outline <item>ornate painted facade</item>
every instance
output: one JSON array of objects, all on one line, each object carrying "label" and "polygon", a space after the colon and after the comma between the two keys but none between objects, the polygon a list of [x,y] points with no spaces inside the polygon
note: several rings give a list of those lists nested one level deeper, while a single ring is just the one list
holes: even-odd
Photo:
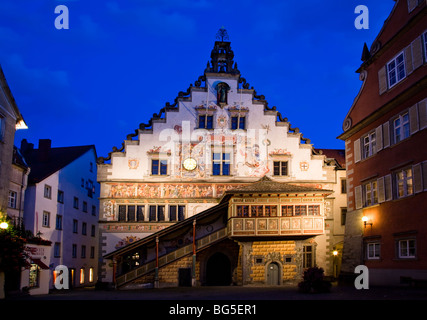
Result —
[{"label": "ornate painted facade", "polygon": [[[100,203],[100,225],[102,252],[104,256],[101,278],[108,282],[121,280],[123,285],[133,281],[140,283],[180,284],[179,270],[190,267],[193,283],[206,284],[213,282],[214,275],[207,276],[208,261],[213,255],[227,252],[221,259],[228,260],[227,274],[237,283],[266,282],[264,274],[268,264],[277,263],[280,271],[288,270],[287,276],[280,276],[278,281],[293,280],[299,276],[303,266],[320,265],[332,276],[334,270],[332,252],[343,240],[344,228],[341,219],[346,207],[344,162],[339,150],[318,150],[273,107],[269,107],[265,97],[257,93],[242,76],[233,60],[234,54],[229,41],[216,41],[204,74],[184,92],[180,92],[172,104],[168,103],[146,123],[141,123],[138,129],[128,135],[120,148],[114,147],[107,157],[98,157],[98,180],[101,186]],[[162,271],[172,269],[173,279],[159,280]],[[242,259],[250,259],[252,266],[241,267]],[[262,246],[269,242],[277,249],[271,251]],[[254,276],[258,267],[263,270],[263,276]],[[255,259],[249,252],[258,252]],[[276,255],[266,259],[274,251]]]}]

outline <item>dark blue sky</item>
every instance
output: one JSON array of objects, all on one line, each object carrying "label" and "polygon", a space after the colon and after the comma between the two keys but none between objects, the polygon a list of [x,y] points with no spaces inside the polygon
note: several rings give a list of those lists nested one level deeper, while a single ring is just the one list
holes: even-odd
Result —
[{"label": "dark blue sky", "polygon": [[[355,71],[360,66],[363,43],[371,45],[394,5],[394,0],[300,0],[280,1],[140,0],[85,1],[81,0],[36,1],[32,0],[1,0],[0,5],[0,62],[19,108],[29,128],[16,133],[16,146],[24,138],[38,146],[38,139],[51,138],[53,147],[92,144],[96,146],[98,156],[107,156],[113,146],[120,147],[127,134],[134,132],[141,122],[145,123],[168,102],[172,103],[179,91],[184,91],[202,75],[214,44],[216,33],[222,25],[227,29],[238,67],[242,75],[257,92],[264,95],[270,106],[274,106],[318,148],[344,148],[344,143],[336,138],[341,132],[343,120],[359,90],[361,84]],[[69,30],[57,30],[53,24],[57,16],[54,12],[56,5],[66,5],[69,10]],[[358,15],[353,12],[358,5],[366,5],[369,10],[369,30],[357,30],[353,22]]]}]

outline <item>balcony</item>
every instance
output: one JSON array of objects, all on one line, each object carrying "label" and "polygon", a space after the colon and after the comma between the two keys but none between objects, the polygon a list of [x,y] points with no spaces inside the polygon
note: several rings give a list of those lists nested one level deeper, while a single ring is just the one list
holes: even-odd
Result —
[{"label": "balcony", "polygon": [[229,232],[229,236],[234,237],[272,236],[284,236],[319,235],[324,233],[324,216],[296,216],[286,217],[278,216],[276,217],[231,217],[228,224]]}]

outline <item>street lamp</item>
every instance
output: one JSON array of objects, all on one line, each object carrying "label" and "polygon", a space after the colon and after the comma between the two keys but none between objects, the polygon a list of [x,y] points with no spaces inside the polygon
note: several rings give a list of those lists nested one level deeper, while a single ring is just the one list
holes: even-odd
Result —
[{"label": "street lamp", "polygon": [[364,223],[364,225],[365,229],[367,225],[370,225],[372,229],[373,222],[372,224],[372,222],[368,222],[369,220],[370,219],[366,216],[364,216],[363,215],[362,220]]},{"label": "street lamp", "polygon": [[0,224],[0,228],[5,230],[6,229],[8,228],[8,223],[6,222],[1,222]]}]

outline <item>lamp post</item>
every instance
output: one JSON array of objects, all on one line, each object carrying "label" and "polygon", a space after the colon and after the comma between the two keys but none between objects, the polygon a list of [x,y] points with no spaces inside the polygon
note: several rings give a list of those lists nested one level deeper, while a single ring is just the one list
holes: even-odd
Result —
[{"label": "lamp post", "polygon": [[363,216],[362,219],[362,220],[364,223],[364,225],[365,229],[367,225],[370,225],[372,229],[372,227],[373,223],[371,222],[367,222],[370,220],[367,216]]},{"label": "lamp post", "polygon": [[338,267],[337,262],[338,250],[333,250],[332,255],[333,253],[333,276],[335,280],[338,276],[337,271]]}]

